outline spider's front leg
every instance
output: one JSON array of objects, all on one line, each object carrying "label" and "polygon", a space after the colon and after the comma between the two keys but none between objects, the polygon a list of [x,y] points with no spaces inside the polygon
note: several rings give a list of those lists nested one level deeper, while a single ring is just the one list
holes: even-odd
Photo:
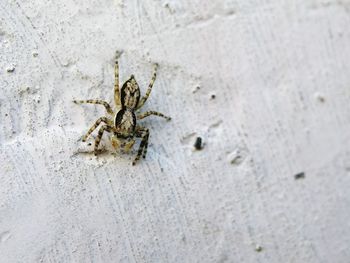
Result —
[{"label": "spider's front leg", "polygon": [[[142,155],[143,158],[145,158],[147,151],[149,135],[149,129],[142,127],[137,127],[136,133],[136,137],[137,137],[141,138],[141,142],[136,157],[132,163],[132,165],[135,165]],[[143,152],[143,156],[142,154]]]},{"label": "spider's front leg", "polygon": [[103,122],[109,125],[110,126],[114,125],[113,124],[113,121],[109,119],[106,117],[100,117],[88,131],[82,138],[82,141],[85,142],[92,132],[98,127],[101,122]]},{"label": "spider's front leg", "polygon": [[140,109],[144,104],[147,100],[152,90],[153,85],[156,79],[157,72],[158,66],[157,62],[154,66],[154,70],[152,78],[149,84],[148,88],[144,97],[143,96],[141,100],[140,100],[138,104],[137,109]]},{"label": "spider's front leg", "polygon": [[115,131],[115,129],[111,126],[107,125],[103,125],[99,130],[98,135],[95,141],[94,150],[94,154],[97,155],[98,151],[98,147],[99,145],[104,132],[104,131],[111,132]]},{"label": "spider's front leg", "polygon": [[144,160],[145,159],[147,152],[148,147],[149,133],[148,133],[145,143],[143,154],[142,156]]}]

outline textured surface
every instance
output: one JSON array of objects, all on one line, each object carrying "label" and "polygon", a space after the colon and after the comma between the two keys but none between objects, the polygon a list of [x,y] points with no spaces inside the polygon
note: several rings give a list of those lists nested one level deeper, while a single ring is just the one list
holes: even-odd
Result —
[{"label": "textured surface", "polygon": [[[142,1],[105,0],[67,1],[0,0],[0,122],[0,262],[324,262],[349,262],[350,254],[350,141],[350,0],[250,0],[202,1],[166,0]],[[154,117],[141,122],[152,130],[147,158],[134,168],[130,164],[134,155],[114,155],[106,153],[97,158],[89,154],[78,154],[79,149],[90,150],[79,139],[96,119],[105,113],[101,106],[77,106],[71,100],[100,98],[113,101],[113,57],[115,50],[123,50],[120,63],[122,82],[134,73],[144,93],[151,76],[153,62],[159,62],[160,69],[152,94],[144,109],[158,110],[173,117],[170,123]],[[194,152],[193,145],[198,135],[203,138],[204,149]],[[304,176],[295,180],[295,175],[303,172]],[[111,148],[104,136],[104,146]]]}]

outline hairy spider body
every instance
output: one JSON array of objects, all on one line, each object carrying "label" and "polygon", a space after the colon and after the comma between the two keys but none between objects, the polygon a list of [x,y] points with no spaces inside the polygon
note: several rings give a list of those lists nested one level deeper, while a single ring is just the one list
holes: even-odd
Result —
[{"label": "hairy spider body", "polygon": [[131,76],[123,85],[121,89],[121,103],[122,107],[127,108],[132,110],[136,110],[141,96],[139,87],[133,75],[131,75]]},{"label": "hairy spider body", "polygon": [[133,75],[124,83],[119,92],[119,66],[118,61],[120,54],[119,52],[116,53],[115,68],[114,101],[116,106],[119,110],[115,113],[110,105],[106,102],[102,100],[74,100],[74,103],[80,104],[83,103],[99,104],[104,106],[107,112],[115,118],[113,119],[106,117],[100,117],[84,136],[81,139],[85,142],[92,132],[103,122],[105,124],[100,127],[98,134],[95,140],[94,151],[96,156],[98,153],[98,147],[104,132],[106,131],[112,133],[111,142],[115,149],[120,148],[127,152],[132,148],[135,142],[135,138],[141,138],[140,145],[136,156],[132,164],[135,165],[141,156],[145,159],[147,151],[149,135],[149,131],[147,128],[137,125],[137,121],[151,115],[155,115],[170,120],[171,118],[164,115],[164,114],[154,111],[149,111],[139,114],[137,112],[144,104],[147,100],[150,94],[156,78],[157,65],[156,63],[153,75],[145,95],[142,99],[140,89]]},{"label": "hairy spider body", "polygon": [[132,110],[128,109],[122,109],[116,114],[115,118],[115,122],[114,123],[117,131],[115,135],[119,138],[128,138],[133,137],[135,131],[136,125],[136,115]]}]

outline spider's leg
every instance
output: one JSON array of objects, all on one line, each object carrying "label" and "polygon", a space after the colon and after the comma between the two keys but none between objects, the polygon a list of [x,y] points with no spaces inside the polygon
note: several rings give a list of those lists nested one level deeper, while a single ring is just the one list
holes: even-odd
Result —
[{"label": "spider's leg", "polygon": [[144,160],[145,158],[147,153],[148,145],[149,133],[148,133],[145,144],[143,154],[142,156]]},{"label": "spider's leg", "polygon": [[158,66],[158,64],[155,64],[154,66],[154,70],[152,78],[150,82],[147,90],[145,96],[142,97],[137,106],[137,109],[141,108],[144,104],[148,98],[150,94],[154,83],[156,79],[157,70]]},{"label": "spider's leg", "polygon": [[101,122],[103,122],[109,125],[110,126],[112,126],[113,123],[114,122],[106,117],[100,117],[88,131],[82,138],[82,141],[85,142],[92,132],[98,127]]},{"label": "spider's leg", "polygon": [[144,148],[148,145],[149,132],[149,129],[141,127],[138,127],[138,131],[137,129],[136,134],[137,137],[141,137],[141,142],[138,150],[137,155],[133,162],[132,161],[132,165],[135,165],[140,158],[143,152],[144,152],[143,156],[145,156]]},{"label": "spider's leg", "polygon": [[98,135],[95,141],[94,150],[94,154],[97,155],[98,151],[98,147],[99,145],[104,132],[105,131],[110,132],[114,131],[114,128],[110,126],[107,125],[103,125],[99,130]]},{"label": "spider's leg", "polygon": [[142,119],[151,115],[153,115],[157,116],[162,117],[169,121],[170,119],[171,121],[171,117],[169,117],[159,112],[153,111],[149,111],[142,113],[137,116],[137,119]]},{"label": "spider's leg", "polygon": [[102,100],[88,99],[90,100],[73,100],[74,103],[79,104],[87,103],[92,104],[99,104],[104,106],[109,114],[114,114],[114,113],[110,105],[106,102]]},{"label": "spider's leg", "polygon": [[122,103],[120,103],[120,98],[119,81],[119,64],[118,60],[121,54],[121,52],[120,51],[116,51],[115,58],[115,66],[114,71],[115,75],[114,92],[114,97],[115,105],[118,106]]}]

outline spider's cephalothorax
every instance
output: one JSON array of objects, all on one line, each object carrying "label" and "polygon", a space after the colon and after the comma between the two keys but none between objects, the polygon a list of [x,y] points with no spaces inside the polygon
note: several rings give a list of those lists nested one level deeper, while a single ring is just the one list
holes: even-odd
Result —
[{"label": "spider's cephalothorax", "polygon": [[115,118],[114,123],[117,130],[117,137],[124,138],[128,138],[133,135],[136,127],[136,114],[131,110],[126,108],[122,108],[116,115]]},{"label": "spider's cephalothorax", "polygon": [[[94,130],[99,126],[101,122],[105,123],[99,130],[95,143],[94,149],[95,155],[98,153],[98,147],[104,131],[113,133],[112,139],[112,145],[116,148],[121,148],[128,152],[131,149],[135,142],[135,137],[141,138],[141,142],[138,151],[137,155],[132,164],[134,165],[141,157],[145,158],[147,151],[149,134],[149,130],[147,128],[137,125],[137,121],[151,115],[159,116],[168,120],[172,119],[163,114],[155,111],[149,111],[139,114],[135,112],[142,107],[150,95],[156,77],[157,63],[155,66],[154,72],[151,81],[144,97],[141,98],[141,95],[139,87],[133,75],[124,83],[120,91],[119,90],[119,70],[118,59],[121,53],[117,52],[116,54],[115,67],[115,74],[114,97],[115,106],[119,109],[117,113],[115,113],[110,105],[106,102],[102,100],[74,100],[75,103],[85,103],[100,104],[104,106],[110,116],[108,117],[100,117],[81,140],[85,141]],[[113,116],[114,120],[109,117]]]}]

